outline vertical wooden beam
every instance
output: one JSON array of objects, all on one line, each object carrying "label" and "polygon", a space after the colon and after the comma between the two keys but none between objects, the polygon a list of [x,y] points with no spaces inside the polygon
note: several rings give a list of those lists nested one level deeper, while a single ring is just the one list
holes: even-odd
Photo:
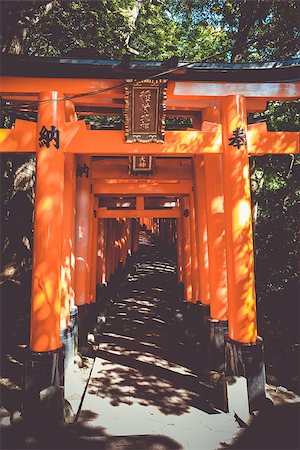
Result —
[{"label": "vertical wooden beam", "polygon": [[254,266],[250,188],[249,166],[247,146],[238,139],[234,140],[234,132],[246,135],[247,125],[247,119],[245,99],[242,95],[222,97],[221,108],[223,133],[223,164],[225,207],[226,239],[228,282],[228,323],[230,339],[243,343],[255,343],[257,338],[256,311],[256,305],[254,279]]},{"label": "vertical wooden beam", "polygon": [[185,300],[191,302],[192,302],[192,285],[191,262],[192,258],[191,251],[191,235],[190,212],[190,202],[188,196],[182,198],[181,202],[182,222],[182,228],[183,250],[183,262],[184,284]]},{"label": "vertical wooden beam", "polygon": [[144,197],[142,196],[137,196],[136,199],[136,209],[139,210],[139,209],[142,210],[144,209]]},{"label": "vertical wooden beam", "polygon": [[78,169],[76,199],[76,223],[75,227],[76,245],[75,283],[75,301],[76,305],[83,305],[88,303],[87,292],[88,259],[88,243],[89,235],[90,213],[90,203],[91,185],[90,174],[91,158],[88,156],[80,156],[77,161],[77,169],[86,168],[86,171],[80,175]]},{"label": "vertical wooden beam", "polygon": [[176,220],[176,237],[177,257],[177,267],[178,279],[178,283],[183,283],[183,265],[182,244],[182,219],[181,217],[177,219]]},{"label": "vertical wooden beam", "polygon": [[133,228],[132,245],[132,252],[134,253],[138,251],[139,247],[139,219],[133,219]]},{"label": "vertical wooden beam", "polygon": [[[35,352],[45,352],[56,350],[60,347],[60,323],[61,301],[61,262],[63,238],[63,212],[64,190],[64,155],[63,151],[64,141],[60,135],[59,149],[55,147],[55,141],[49,142],[49,147],[41,146],[37,141],[37,170],[35,192],[33,265],[32,280],[31,322],[30,331],[30,348]],[[39,133],[45,126],[49,131],[53,125],[60,132],[64,119],[64,103],[54,101],[61,96],[56,92],[43,92],[39,95],[38,116],[37,128]]]},{"label": "vertical wooden beam", "polygon": [[109,282],[111,277],[112,271],[112,252],[113,226],[113,219],[106,219],[107,221],[107,232],[105,245],[106,247],[106,279],[107,283]]},{"label": "vertical wooden beam", "polygon": [[191,192],[190,199],[190,215],[191,233],[190,231],[191,237],[191,269],[193,289],[193,294],[192,298],[194,303],[200,300],[200,288],[199,279],[198,262],[198,258],[196,238],[196,230],[195,209],[194,192]]},{"label": "vertical wooden beam", "polygon": [[97,251],[98,229],[98,223],[97,214],[98,204],[98,200],[95,196],[94,198],[93,207],[94,205],[93,213],[92,222],[93,220],[92,234],[93,232],[92,239],[92,245],[91,268],[91,284],[90,288],[91,294],[91,301],[92,303],[96,302],[96,289],[97,279],[96,275],[97,267]]},{"label": "vertical wooden beam", "polygon": [[128,219],[127,223],[128,231],[128,247],[127,251],[130,256],[132,252],[132,250],[131,252],[132,246],[132,225],[133,219]]},{"label": "vertical wooden beam", "polygon": [[106,249],[105,240],[105,224],[107,221],[107,219],[99,219],[98,222],[98,229],[97,250],[97,284],[101,285],[105,284],[106,280],[105,267],[105,247]]},{"label": "vertical wooden beam", "polygon": [[222,155],[204,155],[205,181],[206,209],[207,224],[208,244],[209,268],[210,296],[210,314],[211,318],[224,321],[227,320],[227,278],[226,255],[224,205],[223,179],[222,164]]},{"label": "vertical wooden beam", "polygon": [[70,309],[74,307],[75,301],[74,281],[75,273],[75,207],[76,185],[76,175],[75,156],[72,154],[65,154],[64,187],[64,192],[63,213],[64,217],[63,224],[63,235],[62,258],[62,299],[61,322],[61,328],[67,327],[70,319]]},{"label": "vertical wooden beam", "polygon": [[87,264],[86,287],[86,293],[87,303],[91,303],[92,301],[91,285],[92,267],[92,258],[93,252],[92,248],[93,244],[94,224],[93,212],[94,210],[94,197],[92,185],[91,183],[90,187],[90,191],[89,212],[89,220],[88,243]]},{"label": "vertical wooden beam", "polygon": [[195,202],[196,237],[198,253],[198,261],[199,259],[198,269],[200,284],[200,301],[205,305],[209,305],[210,301],[209,271],[208,247],[207,240],[207,220],[206,213],[205,180],[204,165],[203,156],[194,156],[193,163],[194,186]]}]

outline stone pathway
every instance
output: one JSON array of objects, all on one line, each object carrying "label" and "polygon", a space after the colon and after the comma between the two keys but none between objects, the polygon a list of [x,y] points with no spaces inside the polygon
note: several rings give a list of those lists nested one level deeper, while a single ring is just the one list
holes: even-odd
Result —
[{"label": "stone pathway", "polygon": [[175,313],[179,294],[176,290],[177,286],[175,267],[171,257],[161,255],[157,249],[146,242],[140,247],[139,258],[120,285],[118,303],[103,332],[99,337],[100,343],[96,352],[97,356],[83,402],[78,422],[96,431],[97,427],[104,435],[119,436],[154,436],[161,438],[163,443],[155,449],[183,448],[188,450],[215,449],[219,448],[222,442],[230,440],[239,430],[238,424],[233,417],[221,411],[222,392],[214,392],[213,385],[200,381],[196,370],[201,364],[201,354],[184,335],[179,323],[175,321]]},{"label": "stone pathway", "polygon": [[[247,425],[241,428],[235,418],[222,410],[223,404],[222,383],[205,379],[201,373],[204,359],[203,348],[194,345],[194,337],[185,332],[176,314],[180,294],[177,290],[177,279],[172,255],[163,254],[144,237],[139,253],[126,269],[125,275],[116,281],[115,290],[119,295],[113,299],[118,302],[99,336],[99,344],[85,356],[86,365],[74,374],[75,380],[72,386],[74,393],[69,399],[74,411],[79,407],[78,421],[71,424],[29,424],[17,415],[13,421],[11,415],[4,407],[0,411],[1,449],[87,449],[110,450],[198,450],[230,448],[235,449],[300,449],[299,420],[299,397],[286,389],[274,387],[267,389],[276,406],[253,416]],[[93,363],[93,368],[81,404],[81,394]]]}]

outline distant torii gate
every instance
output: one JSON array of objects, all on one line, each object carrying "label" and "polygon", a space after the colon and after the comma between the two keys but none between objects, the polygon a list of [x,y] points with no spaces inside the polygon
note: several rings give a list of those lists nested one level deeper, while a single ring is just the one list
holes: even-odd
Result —
[{"label": "distant torii gate", "polygon": [[[120,80],[137,77],[145,79],[157,71],[157,65],[137,66],[131,69],[119,67],[117,62],[110,63],[52,59],[51,64],[42,58],[10,57],[3,61],[1,96],[4,101],[13,102],[25,112],[27,102],[37,102],[37,122],[17,119],[13,129],[0,129],[0,152],[36,152],[37,166],[34,226],[34,251],[30,347],[36,359],[41,354],[46,361],[59,353],[61,346],[60,329],[62,315],[67,323],[70,309],[73,303],[80,307],[95,300],[95,276],[91,277],[91,263],[96,257],[92,234],[105,239],[105,233],[100,221],[99,230],[93,222],[99,219],[117,217],[116,212],[99,210],[94,199],[96,195],[177,195],[181,197],[180,206],[165,213],[178,221],[177,234],[182,234],[185,240],[177,253],[187,260],[181,274],[186,286],[185,293],[186,300],[210,305],[210,316],[214,325],[228,321],[228,339],[226,345],[226,375],[244,375],[248,381],[248,394],[251,408],[256,395],[253,378],[261,376],[262,344],[257,335],[249,168],[248,155],[299,153],[299,132],[268,132],[265,123],[247,125],[247,113],[265,110],[266,100],[291,100],[300,97],[299,77],[295,77],[295,65],[281,64],[279,68],[260,65],[214,65],[208,68],[196,67],[176,72],[169,76],[166,94],[166,114],[194,116],[193,129],[166,131],[163,143],[124,142],[124,130],[92,130],[82,121],[78,121],[76,113],[95,114],[122,114],[124,107],[124,88],[120,86]],[[98,184],[91,156],[127,156],[150,155],[158,157],[190,157],[192,161],[192,178],[181,179],[175,175],[168,181],[153,177],[123,182],[118,174],[115,182]],[[129,242],[137,239],[137,226],[131,226],[131,237],[126,226],[120,225]],[[137,218],[138,214],[147,214],[144,208],[137,208],[136,213],[122,212],[121,218]],[[106,233],[106,240],[118,236],[111,221]],[[246,373],[240,374],[237,359],[244,361]],[[98,89],[104,91],[87,96],[77,95]],[[249,364],[258,367],[250,375]],[[202,112],[202,122],[198,121],[197,112]],[[115,175],[106,174],[106,179],[112,179]],[[153,211],[154,217],[159,217],[159,212]]]}]

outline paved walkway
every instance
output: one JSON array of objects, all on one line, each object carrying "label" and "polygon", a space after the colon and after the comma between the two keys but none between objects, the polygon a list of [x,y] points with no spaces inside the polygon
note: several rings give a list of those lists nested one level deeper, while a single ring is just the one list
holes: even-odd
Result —
[{"label": "paved walkway", "polygon": [[[184,334],[175,318],[175,312],[178,300],[177,283],[174,263],[171,256],[162,256],[158,250],[145,239],[140,248],[139,257],[121,283],[119,291],[120,297],[114,312],[109,318],[102,335],[93,369],[79,416],[79,423],[94,430],[98,427],[102,434],[114,436],[124,436],[124,445],[128,436],[144,436],[137,448],[174,449],[184,448],[188,450],[217,449],[222,442],[230,440],[240,429],[234,418],[219,409],[222,404],[222,392],[209,383],[200,382],[197,372],[201,363],[201,353]],[[148,440],[155,437],[157,446],[150,447]]]},{"label": "paved walkway", "polygon": [[299,397],[283,388],[272,388],[271,394],[276,406],[251,419],[250,427],[240,428],[234,417],[222,411],[222,384],[205,380],[199,375],[203,360],[203,348],[193,345],[194,339],[185,333],[179,321],[175,320],[178,298],[176,273],[172,255],[165,256],[145,238],[138,254],[124,276],[115,287],[119,294],[118,303],[99,337],[100,343],[85,361],[85,367],[77,371],[72,387],[76,394],[71,403],[75,411],[79,405],[84,382],[95,357],[93,368],[76,423],[55,425],[50,422],[38,424],[16,419],[11,424],[11,414],[2,408],[0,412],[1,449],[86,449],[111,450],[168,450],[173,449],[200,450],[228,448],[245,449],[299,449]]}]

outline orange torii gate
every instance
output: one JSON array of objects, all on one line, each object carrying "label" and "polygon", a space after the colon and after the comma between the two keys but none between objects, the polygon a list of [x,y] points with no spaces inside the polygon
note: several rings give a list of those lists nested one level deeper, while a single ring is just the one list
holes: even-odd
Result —
[{"label": "orange torii gate", "polygon": [[[158,63],[135,62],[131,67],[115,61],[96,61],[15,56],[3,57],[1,91],[2,101],[11,103],[22,113],[37,110],[37,121],[17,119],[12,129],[0,129],[0,152],[36,152],[37,168],[34,225],[34,251],[30,348],[32,352],[31,362],[50,367],[58,361],[61,348],[61,324],[68,328],[70,311],[77,308],[86,311],[86,305],[96,301],[95,282],[109,281],[119,262],[124,262],[129,249],[137,251],[138,235],[138,217],[171,217],[177,220],[177,236],[179,279],[185,286],[185,300],[210,306],[210,318],[213,334],[225,335],[228,323],[228,338],[226,342],[226,375],[243,376],[247,378],[249,402],[252,409],[256,396],[264,394],[262,340],[257,336],[249,168],[248,155],[299,153],[299,132],[269,132],[265,123],[247,125],[247,113],[264,110],[269,100],[291,100],[300,97],[300,84],[296,72],[298,63],[248,64],[206,64],[180,69],[180,65],[167,75],[165,107],[168,115],[193,117],[193,127],[185,130],[166,130],[163,142],[125,142],[123,130],[91,130],[77,115],[123,115],[125,108],[124,84],[128,78],[145,79],[157,77]],[[98,181],[92,166],[98,162],[91,157],[133,156],[134,155],[191,159],[191,173],[187,178],[164,172],[160,177],[133,178],[106,173],[107,182]],[[140,199],[134,213],[122,211],[119,216],[113,211],[98,209],[97,199],[98,195],[177,196],[180,201],[177,207],[168,211],[146,210]],[[243,360],[246,372],[240,373],[236,358]]]}]

